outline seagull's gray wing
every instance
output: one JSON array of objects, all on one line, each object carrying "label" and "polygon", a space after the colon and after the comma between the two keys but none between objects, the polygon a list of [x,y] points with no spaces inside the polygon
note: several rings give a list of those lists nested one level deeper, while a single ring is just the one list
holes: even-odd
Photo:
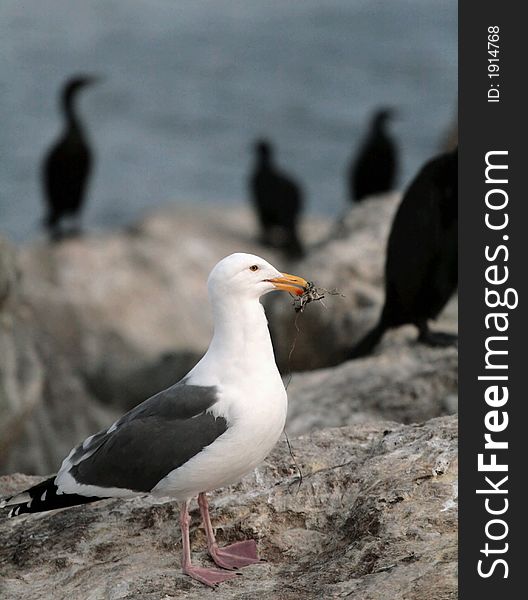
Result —
[{"label": "seagull's gray wing", "polygon": [[67,461],[71,466],[67,470],[79,484],[128,489],[139,492],[148,492],[171,471],[181,466],[228,430],[226,419],[221,416],[215,417],[209,410],[217,401],[217,391],[215,387],[190,385],[181,382],[153,396],[127,413],[108,429],[88,438],[72,452]]}]

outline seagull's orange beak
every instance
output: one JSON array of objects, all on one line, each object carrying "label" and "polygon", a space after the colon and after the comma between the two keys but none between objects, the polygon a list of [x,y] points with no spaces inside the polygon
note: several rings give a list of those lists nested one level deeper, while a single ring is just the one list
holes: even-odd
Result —
[{"label": "seagull's orange beak", "polygon": [[266,280],[273,283],[275,287],[279,290],[286,291],[293,294],[300,296],[304,293],[309,283],[303,278],[285,273],[282,273],[280,277]]}]

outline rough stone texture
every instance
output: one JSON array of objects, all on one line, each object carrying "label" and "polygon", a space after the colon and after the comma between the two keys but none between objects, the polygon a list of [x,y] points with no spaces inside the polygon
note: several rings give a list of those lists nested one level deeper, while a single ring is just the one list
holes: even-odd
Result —
[{"label": "rough stone texture", "polygon": [[404,423],[419,422],[458,411],[458,354],[455,348],[432,349],[417,344],[404,349],[400,347],[389,348],[375,356],[344,363],[338,367],[294,374],[288,386],[289,409],[287,427],[288,434],[298,434],[326,427],[333,427],[384,419],[388,419]]},{"label": "rough stone texture", "polygon": [[[25,440],[24,432],[27,422],[32,419],[32,414],[41,401],[46,385],[45,370],[40,356],[33,329],[34,322],[30,308],[21,300],[18,287],[19,272],[14,248],[4,240],[0,238],[0,462],[4,462],[10,448],[15,441],[20,439]],[[8,465],[0,465],[7,470]]]},{"label": "rough stone texture", "polygon": [[[217,591],[209,590],[181,574],[179,567],[180,541],[175,502],[140,498],[131,501],[109,500],[55,512],[0,521],[0,596],[14,600],[29,600],[53,597],[59,600],[139,599],[143,600],[215,598],[281,600],[347,598],[362,600],[445,600],[457,598],[456,562],[457,558],[457,418],[446,417],[411,426],[382,422],[324,430],[292,440],[295,456],[304,476],[301,486],[285,444],[281,442],[265,464],[238,485],[214,494],[212,516],[221,544],[255,535],[265,563],[245,568],[237,580],[224,583]],[[204,551],[205,541],[195,508],[191,536],[196,563],[210,564]],[[0,493],[12,493],[38,480],[20,475],[0,479]]]},{"label": "rough stone texture", "polygon": [[[386,243],[393,217],[401,196],[394,193],[388,195],[370,198],[349,209],[325,241],[321,242],[304,260],[295,265],[295,273],[315,282],[316,285],[330,290],[337,288],[343,296],[327,296],[324,301],[308,305],[296,322],[291,317],[291,308],[274,295],[266,298],[269,318],[278,364],[283,371],[308,370],[336,365],[344,360],[346,350],[363,336],[378,320],[384,298],[383,285],[383,272],[385,259]],[[382,343],[382,348],[388,345],[406,346],[416,338],[416,330],[411,327],[389,332]],[[457,332],[457,306],[455,298],[445,310],[437,327],[447,331]],[[295,339],[295,352],[290,352]]]},{"label": "rough stone texture", "polygon": [[19,304],[17,289],[18,271],[14,249],[4,240],[0,238],[0,439],[0,456],[4,456],[12,440],[20,429],[26,417],[39,401],[43,389],[44,375],[31,332],[31,323],[27,309]]},{"label": "rough stone texture", "polygon": [[14,292],[19,275],[18,266],[17,268],[15,252],[12,246],[4,239],[0,237],[0,310],[4,309],[9,298]]},{"label": "rough stone texture", "polygon": [[40,326],[31,304],[27,302],[20,289],[20,279],[14,250],[4,241],[0,239],[0,473],[8,473],[16,469],[36,473],[48,473],[78,440],[113,418],[111,412],[103,409],[88,392],[80,379],[74,372],[67,358],[54,352],[53,341]]}]

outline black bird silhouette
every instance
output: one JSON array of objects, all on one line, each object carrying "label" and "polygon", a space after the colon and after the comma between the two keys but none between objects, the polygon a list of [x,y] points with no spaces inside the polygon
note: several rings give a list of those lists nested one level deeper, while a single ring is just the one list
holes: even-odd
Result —
[{"label": "black bird silhouette", "polygon": [[387,108],[376,110],[373,116],[369,133],[360,148],[356,157],[352,159],[348,172],[348,186],[349,198],[351,202],[358,202],[369,196],[387,192],[392,190],[395,184],[398,162],[396,145],[387,131],[387,123],[393,116],[393,111]]},{"label": "black bird silhouette", "polygon": [[83,127],[76,113],[75,103],[78,92],[85,87],[96,82],[97,78],[89,76],[75,76],[66,82],[61,92],[61,109],[64,116],[65,126],[63,131],[59,138],[51,147],[44,158],[42,174],[44,196],[47,207],[47,212],[44,222],[51,239],[60,239],[64,234],[62,226],[62,221],[67,218],[77,218],[77,226],[71,231],[79,234],[80,230],[79,220],[84,201],[87,184],[90,175],[93,159],[93,155],[85,135]]},{"label": "black bird silhouette", "polygon": [[458,149],[450,153],[441,155],[425,164],[408,188],[395,215],[388,241],[385,269],[385,302],[378,324],[348,353],[348,358],[357,358],[371,353],[387,329],[406,324],[414,324],[419,330],[418,341],[433,346],[449,345],[456,340],[456,336],[439,332],[430,332],[427,320],[436,318],[457,288],[458,276],[458,242],[457,238],[458,220]]},{"label": "black bird silhouette", "polygon": [[304,253],[303,247],[299,237],[297,227],[299,216],[302,210],[303,200],[301,188],[297,183],[275,166],[272,146],[268,141],[258,140],[255,144],[256,163],[249,182],[250,193],[259,221],[261,229],[261,240],[263,244],[281,247],[291,258],[300,258]]}]

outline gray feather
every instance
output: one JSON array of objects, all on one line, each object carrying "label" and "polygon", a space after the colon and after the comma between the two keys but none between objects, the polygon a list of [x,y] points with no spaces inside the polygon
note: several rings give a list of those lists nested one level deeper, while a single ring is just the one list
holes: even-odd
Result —
[{"label": "gray feather", "polygon": [[95,434],[88,442],[77,447],[70,458],[72,465],[69,471],[78,483],[107,487],[116,487],[142,492],[148,492],[171,471],[181,466],[220,436],[227,430],[227,421],[222,417],[216,417],[207,411],[218,401],[216,387],[193,386],[181,382],[148,399],[118,420],[112,428]]}]

